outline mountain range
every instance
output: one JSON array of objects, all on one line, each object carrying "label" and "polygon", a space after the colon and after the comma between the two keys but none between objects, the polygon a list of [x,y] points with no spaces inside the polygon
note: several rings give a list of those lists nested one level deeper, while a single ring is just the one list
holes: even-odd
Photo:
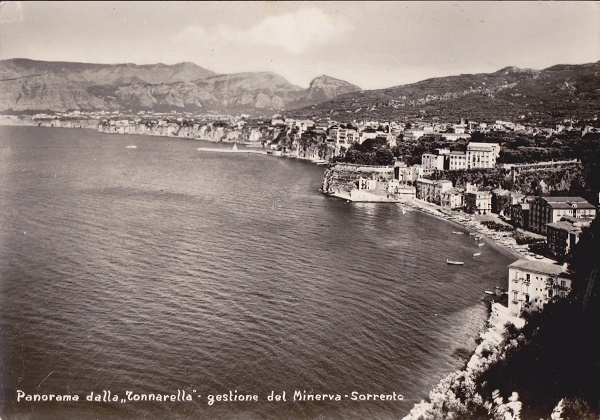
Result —
[{"label": "mountain range", "polygon": [[458,120],[462,117],[480,121],[486,121],[500,119],[548,122],[566,118],[591,119],[597,118],[600,113],[600,61],[594,63],[575,65],[556,65],[542,70],[522,69],[515,67],[507,67],[492,73],[472,74],[433,78],[414,83],[383,89],[354,92],[340,95],[332,99],[295,111],[295,115],[304,116],[327,115],[339,120],[364,119],[425,119]]},{"label": "mountain range", "polygon": [[24,59],[0,60],[0,111],[35,111],[100,110],[153,110],[157,111],[180,110],[199,112],[241,112],[280,111],[284,109],[304,106],[333,98],[337,95],[360,90],[358,86],[324,75],[313,80],[308,89],[295,86],[279,75],[269,72],[218,74],[191,63],[182,63],[174,65],[157,64],[151,65],[120,64],[114,65],[61,62],[49,62]]},{"label": "mountain range", "polygon": [[547,121],[573,117],[586,119],[597,117],[600,109],[600,62],[577,65],[557,65],[541,70],[507,67],[492,73],[468,74],[428,79],[415,83],[374,90],[363,90],[348,82],[324,75],[315,78],[307,89],[292,84],[280,75],[270,72],[255,72],[231,74],[218,74],[192,63],[139,65],[119,64],[114,65],[10,59],[0,61],[0,111],[7,112],[87,110],[137,110],[244,113],[268,115],[284,111],[299,117],[329,116],[341,120],[364,119],[458,119],[465,117],[474,120],[507,119],[514,120]]}]

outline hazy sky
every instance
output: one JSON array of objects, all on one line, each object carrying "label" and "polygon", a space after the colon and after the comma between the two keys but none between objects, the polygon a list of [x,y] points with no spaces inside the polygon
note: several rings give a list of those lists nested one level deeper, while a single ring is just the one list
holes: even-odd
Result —
[{"label": "hazy sky", "polygon": [[248,71],[275,71],[299,86],[307,87],[311,79],[321,74],[343,79],[367,89],[387,87],[413,82],[431,77],[465,73],[492,72],[509,65],[539,69],[562,63],[578,64],[600,60],[600,2],[297,2],[275,1],[237,2],[26,2],[2,1],[0,8],[0,59],[21,57],[41,60],[146,64],[162,62],[167,64],[188,61],[219,73],[232,73]]}]

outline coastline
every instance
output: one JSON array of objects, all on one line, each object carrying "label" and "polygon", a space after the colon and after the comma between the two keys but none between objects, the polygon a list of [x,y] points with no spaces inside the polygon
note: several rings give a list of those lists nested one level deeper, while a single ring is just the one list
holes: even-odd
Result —
[{"label": "coastline", "polygon": [[447,210],[438,205],[414,198],[392,198],[361,192],[359,197],[354,196],[350,193],[342,191],[332,193],[325,193],[326,195],[352,202],[395,203],[412,210],[421,212],[445,221],[460,228],[465,229],[465,233],[475,233],[482,238],[480,242],[491,246],[507,255],[513,256],[518,259],[526,259],[540,261],[548,263],[555,263],[557,262],[545,257],[542,259],[536,259],[532,254],[527,251],[527,245],[518,245],[512,234],[494,231],[485,226],[482,222],[485,220],[501,221],[497,215],[493,214],[481,216],[464,213],[453,213],[452,210]]}]

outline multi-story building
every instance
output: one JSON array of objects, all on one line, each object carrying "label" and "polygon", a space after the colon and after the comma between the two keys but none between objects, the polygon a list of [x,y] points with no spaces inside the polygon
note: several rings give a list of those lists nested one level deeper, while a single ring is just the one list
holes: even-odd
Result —
[{"label": "multi-story building", "polygon": [[401,182],[406,183],[413,183],[419,178],[423,177],[423,170],[421,165],[414,165],[409,167],[403,162],[397,162],[394,168],[394,177]]},{"label": "multi-story building", "polygon": [[455,209],[463,207],[463,198],[464,192],[458,189],[452,188],[451,190],[445,191],[441,193],[441,206],[446,208]]},{"label": "multi-story building", "polygon": [[424,174],[429,174],[437,170],[444,170],[444,165],[445,157],[444,155],[429,153],[424,153],[422,156],[422,162],[421,164]]},{"label": "multi-story building", "polygon": [[451,170],[467,170],[467,158],[465,153],[461,152],[454,151],[446,155],[446,163],[447,161],[446,169]]},{"label": "multi-story building", "polygon": [[508,307],[510,312],[514,315],[518,316],[524,311],[534,311],[543,309],[544,305],[553,299],[565,297],[571,290],[571,279],[561,266],[538,261],[522,259],[512,263],[509,267]]},{"label": "multi-story building", "polygon": [[477,214],[487,214],[491,213],[491,202],[492,196],[490,192],[486,191],[469,191],[464,194],[464,209],[466,213]]},{"label": "multi-story building", "polygon": [[578,219],[566,216],[559,221],[554,223],[548,223],[546,226],[547,246],[551,253],[556,257],[565,257],[572,249],[578,241],[583,227],[589,226],[593,219],[589,218],[584,218]]},{"label": "multi-story building", "polygon": [[448,180],[432,180],[421,178],[416,180],[415,184],[416,188],[416,198],[429,202],[434,203],[439,205],[441,202],[441,194],[452,189],[452,182]]},{"label": "multi-story building", "polygon": [[494,168],[500,152],[500,145],[496,143],[484,143],[470,142],[467,146],[466,158],[467,160],[467,169],[486,168]]},{"label": "multi-story building", "polygon": [[594,206],[581,197],[537,197],[530,203],[529,222],[530,229],[535,232],[545,235],[547,231],[546,226],[549,223],[553,223],[560,220],[564,216],[570,216],[576,218],[591,218],[595,217],[596,209]]},{"label": "multi-story building", "polygon": [[518,202],[512,206],[511,219],[515,226],[529,231],[529,218],[530,206],[529,202]]}]

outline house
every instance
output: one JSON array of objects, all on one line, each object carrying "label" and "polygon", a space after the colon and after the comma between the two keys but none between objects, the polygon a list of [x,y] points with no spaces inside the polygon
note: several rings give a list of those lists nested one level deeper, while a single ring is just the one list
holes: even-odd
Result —
[{"label": "house", "polygon": [[445,167],[449,170],[467,170],[467,158],[464,152],[453,151],[446,155],[446,163]]},{"label": "house", "polygon": [[406,183],[410,182],[413,183],[419,178],[423,177],[423,170],[421,165],[414,165],[409,167],[403,162],[399,161],[395,164],[394,171],[394,177],[401,182]]},{"label": "house", "polygon": [[500,145],[497,143],[484,143],[470,142],[467,146],[466,159],[467,157],[467,169],[484,168],[494,168],[496,164],[496,161],[499,156],[500,150]]},{"label": "house", "polygon": [[417,140],[425,134],[425,130],[410,129],[406,130],[405,128],[404,133],[404,137],[403,137],[405,141],[415,141]]},{"label": "house", "polygon": [[579,219],[568,216],[564,216],[560,221],[553,223],[548,223],[546,226],[547,246],[551,253],[556,257],[565,257],[573,248],[578,242],[583,227],[586,227],[590,225],[593,219],[589,218],[581,218]]},{"label": "house", "polygon": [[444,165],[445,157],[443,154],[435,153],[424,153],[422,156],[422,160],[421,165],[423,169],[424,174],[429,174],[437,170],[444,170]]},{"label": "house", "polygon": [[522,229],[529,230],[529,220],[530,204],[527,202],[518,202],[512,206],[511,220],[516,227],[521,227]]},{"label": "house", "polygon": [[491,212],[491,204],[492,194],[487,191],[469,191],[464,194],[464,208],[466,213],[475,214],[487,214]]},{"label": "house", "polygon": [[450,190],[442,192],[440,197],[441,201],[441,207],[453,209],[463,208],[463,201],[464,191],[459,189],[452,188]]},{"label": "house", "polygon": [[499,214],[503,216],[507,216],[510,215],[511,205],[511,196],[510,191],[499,188],[492,190],[492,194],[491,209],[492,213]]},{"label": "house", "polygon": [[580,197],[537,197],[531,202],[529,216],[529,224],[532,231],[545,235],[547,234],[546,224],[558,221],[564,216],[571,216],[575,218],[591,218],[595,217],[596,211],[595,207],[584,199]]},{"label": "house", "polygon": [[521,259],[509,265],[508,309],[514,315],[518,316],[524,311],[534,311],[543,309],[545,304],[554,299],[565,297],[570,291],[572,282],[569,276],[564,270],[562,266],[531,260]]},{"label": "house", "polygon": [[443,192],[449,191],[452,187],[452,182],[448,180],[431,180],[422,178],[418,178],[415,183],[416,189],[416,198],[432,203],[439,204],[441,203],[441,196]]}]

